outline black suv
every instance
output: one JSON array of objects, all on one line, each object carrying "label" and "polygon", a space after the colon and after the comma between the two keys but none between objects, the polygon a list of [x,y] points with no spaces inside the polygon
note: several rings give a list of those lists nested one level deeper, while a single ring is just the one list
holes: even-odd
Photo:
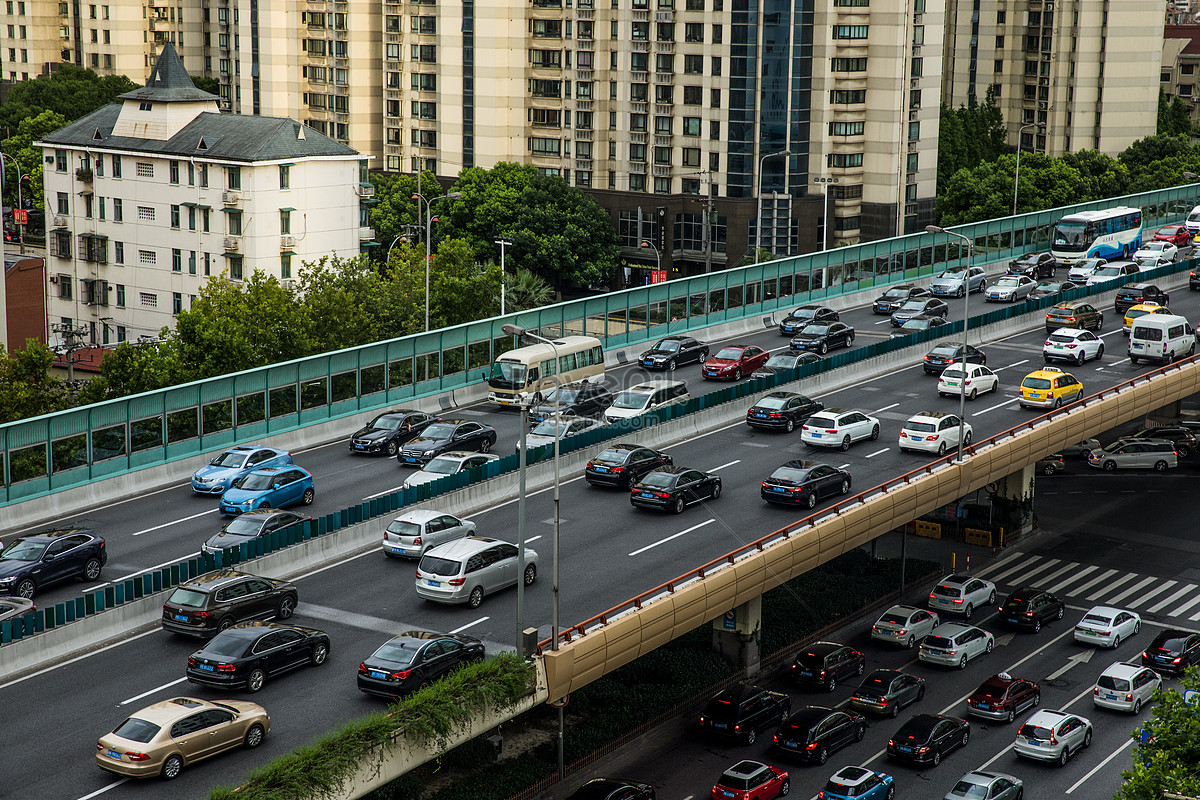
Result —
[{"label": "black suv", "polygon": [[1040,631],[1043,623],[1055,619],[1062,619],[1065,611],[1064,602],[1058,597],[1046,591],[1032,587],[1021,587],[1011,593],[999,608],[998,620],[1015,626],[1032,628],[1034,632]]},{"label": "black suv", "polygon": [[1157,285],[1148,283],[1135,283],[1124,286],[1117,291],[1114,301],[1114,311],[1123,316],[1127,310],[1134,305],[1153,302],[1164,306],[1168,305],[1169,293],[1161,289]]},{"label": "black suv", "polygon": [[664,453],[645,447],[629,443],[617,443],[610,446],[591,459],[587,464],[585,470],[585,481],[591,485],[605,485],[629,488],[640,481],[644,476],[661,467],[673,464],[672,457]]},{"label": "black suv", "polygon": [[865,669],[865,657],[863,653],[847,645],[831,642],[817,642],[801,650],[798,654],[791,668],[791,676],[799,684],[819,687],[832,692],[840,680],[853,676],[862,676]]},{"label": "black suv", "polygon": [[1121,437],[1124,440],[1140,440],[1151,439],[1171,441],[1175,445],[1174,449],[1179,459],[1187,458],[1198,449],[1198,441],[1195,430],[1181,425],[1169,425],[1171,426],[1151,427],[1140,430],[1133,434]]},{"label": "black suv", "polygon": [[201,637],[210,637],[242,621],[257,619],[272,619],[285,620],[291,617],[298,602],[298,589],[288,581],[257,576],[226,569],[199,576],[178,586],[163,605],[162,628],[168,632]]},{"label": "black suv", "polygon": [[557,395],[559,414],[567,416],[579,416],[591,418],[602,418],[603,412],[613,404],[615,397],[604,385],[596,383],[576,383],[563,385],[560,389],[553,390],[537,405],[529,408],[529,422],[531,427],[535,426],[555,414],[555,400]]},{"label": "black suv", "polygon": [[107,559],[104,539],[94,534],[91,529],[66,528],[50,530],[18,538],[9,543],[0,553],[0,595],[14,595],[31,599],[35,592],[49,585],[73,578],[91,581],[97,580]]},{"label": "black suv", "polygon": [[1187,668],[1200,662],[1200,634],[1180,630],[1168,629],[1159,633],[1141,655],[1141,663],[1152,667],[1156,670],[1181,673]]},{"label": "black suv", "polygon": [[1024,275],[1034,279],[1038,279],[1052,277],[1057,263],[1052,254],[1048,252],[1028,253],[1010,262],[1007,272],[1010,275]]},{"label": "black suv", "polygon": [[699,719],[700,728],[705,732],[728,738],[739,739],[747,745],[754,743],[758,732],[781,725],[789,719],[791,702],[786,694],[747,684],[738,684],[722,692],[711,699]]}]

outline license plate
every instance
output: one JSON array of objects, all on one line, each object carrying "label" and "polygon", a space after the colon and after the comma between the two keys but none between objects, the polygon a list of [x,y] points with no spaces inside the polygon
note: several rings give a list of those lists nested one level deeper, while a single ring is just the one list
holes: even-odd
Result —
[{"label": "license plate", "polygon": [[647,359],[643,361],[643,365],[646,366],[653,366],[653,361],[649,359]]},{"label": "license plate", "polygon": [[935,649],[930,648],[926,651],[934,655],[945,655],[947,651]]},{"label": "license plate", "polygon": [[785,740],[784,745],[791,748],[798,748],[798,742],[790,740]]},{"label": "license plate", "polygon": [[815,433],[811,433],[812,438],[820,438],[824,435],[823,434],[813,432]]},{"label": "license plate", "polygon": [[602,473],[606,473],[609,471],[607,467],[602,467],[598,466],[593,468],[595,472]]},{"label": "license plate", "polygon": [[1118,695],[1109,693],[1106,693],[1106,698],[1110,700],[1115,700],[1119,699]]},{"label": "license plate", "polygon": [[805,677],[811,677],[813,672],[809,671],[801,671],[800,674],[801,675]]},{"label": "license plate", "polygon": [[189,621],[189,617],[187,615],[175,614],[173,616],[175,621],[185,622]]},{"label": "license plate", "polygon": [[780,493],[784,493],[788,490],[782,487],[772,487],[772,491]]},{"label": "license plate", "polygon": [[736,793],[726,790],[722,790],[721,792],[723,796],[730,797],[734,797]]},{"label": "license plate", "polygon": [[1134,349],[1139,349],[1137,350],[1143,349],[1143,345],[1136,343],[1134,345]]},{"label": "license plate", "polygon": [[764,412],[755,412],[754,415],[755,417],[764,418],[768,415]]},{"label": "license plate", "polygon": [[357,444],[353,447],[357,450],[364,450],[366,446],[359,444]]},{"label": "license plate", "polygon": [[1039,399],[1041,398],[1041,394],[1037,392],[1031,392],[1029,396],[1030,396],[1031,399]]},{"label": "license plate", "polygon": [[1166,661],[1169,659],[1165,656],[1160,655],[1156,655],[1152,658],[1157,661]]},{"label": "license plate", "polygon": [[198,669],[208,672],[214,672],[215,670],[214,666],[209,664],[198,664]]},{"label": "license plate", "polygon": [[1027,741],[1029,745],[1034,746],[1040,746],[1040,741],[1035,739],[1028,739]]},{"label": "license plate", "polygon": [[641,491],[640,496],[646,498],[652,497],[652,493],[648,492],[642,492]]},{"label": "license plate", "polygon": [[106,751],[106,755],[110,758],[116,760],[121,760],[122,756],[119,752],[110,749]]},{"label": "license plate", "polygon": [[981,710],[989,710],[991,706],[987,703],[979,703],[978,706]]},{"label": "license plate", "polygon": [[908,753],[912,752],[912,748],[910,747],[901,746],[897,748],[901,752]]},{"label": "license plate", "polygon": [[717,729],[724,729],[727,727],[726,723],[715,723],[714,722],[713,727]]},{"label": "license plate", "polygon": [[437,588],[441,586],[441,582],[439,581],[428,580],[427,582],[428,586]]},{"label": "license plate", "polygon": [[912,441],[918,441],[916,442],[923,441],[925,437],[915,436],[911,436]]},{"label": "license plate", "polygon": [[710,370],[706,372],[708,376],[715,376],[719,373],[718,372],[713,370]]},{"label": "license plate", "polygon": [[386,679],[387,675],[385,672],[377,670],[371,670],[369,675],[373,678],[378,679]]},{"label": "license plate", "polygon": [[390,549],[395,553],[402,554],[405,552],[403,547],[393,546]]},{"label": "license plate", "polygon": [[414,464],[419,463],[419,458],[411,456],[406,456],[404,460],[406,463],[410,463]]}]

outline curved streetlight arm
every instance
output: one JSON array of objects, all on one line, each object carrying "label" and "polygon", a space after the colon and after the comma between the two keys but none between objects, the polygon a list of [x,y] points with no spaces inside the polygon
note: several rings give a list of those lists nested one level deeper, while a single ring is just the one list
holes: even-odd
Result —
[{"label": "curved streetlight arm", "polygon": [[964,292],[963,297],[964,302],[963,311],[964,319],[962,344],[963,350],[963,356],[960,362],[963,377],[960,381],[959,427],[957,460],[961,464],[963,460],[963,453],[965,433],[965,415],[966,383],[968,363],[967,358],[967,334],[969,322],[968,306],[969,306],[971,267],[973,259],[974,242],[970,238],[963,234],[947,230],[939,226],[930,225],[924,230],[932,234],[943,234],[961,239],[966,243],[968,250],[967,262],[964,270],[963,279]]}]

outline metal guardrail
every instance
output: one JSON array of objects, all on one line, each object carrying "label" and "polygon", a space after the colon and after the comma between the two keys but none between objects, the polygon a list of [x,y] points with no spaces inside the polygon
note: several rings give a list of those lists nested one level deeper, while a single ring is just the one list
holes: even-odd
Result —
[{"label": "metal guardrail", "polygon": [[[787,307],[926,276],[965,256],[957,241],[918,233],[630,289],[250,370],[0,425],[0,506],[197,455],[219,448],[479,383],[494,357],[513,345],[501,326],[511,323],[550,335],[588,334],[601,338],[608,349],[763,314]],[[1195,184],[964,225],[953,229],[974,241],[976,256],[997,259],[1047,247],[1054,221],[1068,213],[1123,204],[1142,208],[1145,228],[1182,217],[1200,198]]]},{"label": "metal guardrail", "polygon": [[[19,618],[0,622],[0,645],[17,641],[179,584],[206,572],[231,566],[400,509],[519,469],[519,454],[513,453],[478,467],[414,487],[408,487],[272,533],[214,554],[205,554],[141,574],[62,603],[40,608]],[[726,386],[704,395],[630,419],[592,429],[560,441],[560,453],[564,454],[622,437],[645,428],[863,360],[940,339],[962,331],[963,321],[955,321],[939,328],[836,353],[817,362],[766,377]],[[1035,302],[1006,305],[970,319],[971,331],[1056,304],[1063,298],[1044,298]],[[1140,274],[1148,280],[1190,269],[1195,260],[1166,266]],[[553,458],[553,444],[529,448],[529,465]],[[1072,299],[1113,290],[1110,286],[1077,287],[1064,295]],[[590,622],[615,612],[611,610],[561,633],[582,632]],[[630,601],[639,604],[663,589],[659,587]],[[703,570],[725,559],[697,568]],[[980,445],[972,445],[968,452],[975,452]]]}]

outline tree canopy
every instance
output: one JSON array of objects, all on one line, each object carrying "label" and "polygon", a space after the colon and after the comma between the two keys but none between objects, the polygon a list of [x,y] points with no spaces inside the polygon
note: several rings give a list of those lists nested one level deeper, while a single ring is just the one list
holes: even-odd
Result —
[{"label": "tree canopy", "polygon": [[[1122,773],[1124,781],[1115,794],[1116,800],[1160,800],[1169,792],[1189,797],[1200,796],[1200,717],[1196,706],[1186,702],[1183,695],[1186,690],[1200,690],[1200,673],[1194,666],[1188,669],[1181,681],[1178,691],[1170,689],[1161,692],[1151,707],[1151,718],[1140,728],[1131,733],[1134,743],[1131,767]],[[1143,742],[1143,727],[1147,737]]]},{"label": "tree canopy", "polygon": [[971,168],[983,162],[992,161],[1010,150],[1006,143],[1006,132],[1002,113],[995,101],[994,89],[989,86],[983,103],[979,103],[974,95],[970,96],[968,103],[956,109],[943,105],[940,110],[937,189],[939,197],[953,175],[963,168]]},{"label": "tree canopy", "polygon": [[1162,135],[1188,135],[1192,133],[1195,127],[1192,123],[1188,109],[1180,97],[1176,96],[1169,101],[1165,91],[1160,88],[1158,103],[1157,122],[1156,133]]},{"label": "tree canopy", "polygon": [[[0,151],[14,160],[15,164],[7,164],[6,178],[3,182],[5,203],[16,207],[18,199],[25,201],[27,205],[31,199],[33,208],[43,208],[44,202],[42,153],[41,148],[33,146],[34,142],[66,124],[68,120],[56,111],[44,110],[38,115],[21,120],[13,134],[0,141]],[[30,180],[28,187],[18,191],[17,181],[18,169],[21,175],[28,175]]]}]

